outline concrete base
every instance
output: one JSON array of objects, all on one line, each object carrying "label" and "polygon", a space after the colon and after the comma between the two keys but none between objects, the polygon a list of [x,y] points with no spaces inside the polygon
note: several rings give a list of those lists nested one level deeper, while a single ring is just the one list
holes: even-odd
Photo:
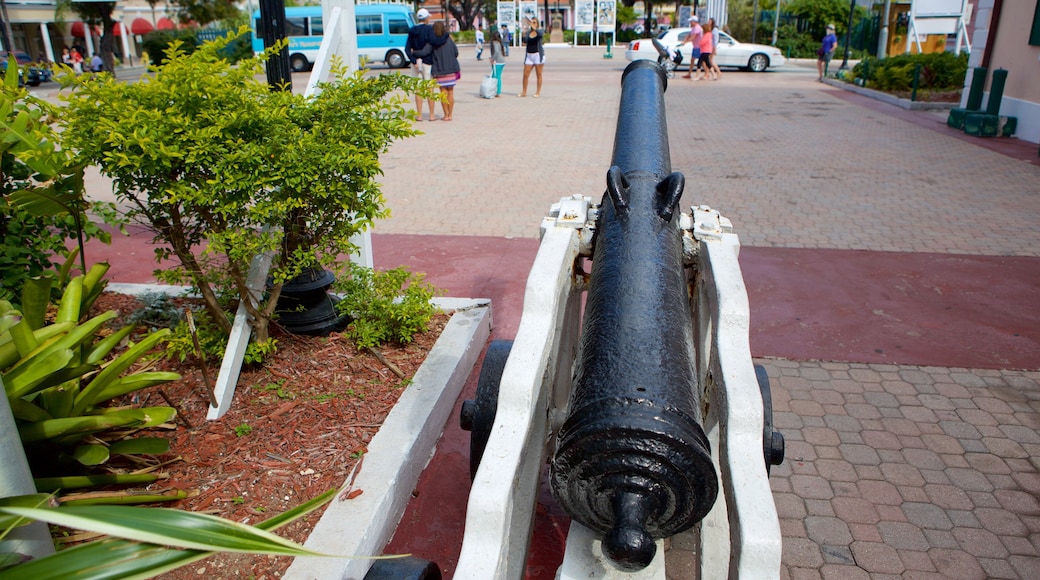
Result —
[{"label": "concrete base", "polygon": [[[286,579],[316,579],[363,578],[372,564],[371,557],[380,555],[394,532],[422,472],[433,455],[437,442],[470,372],[491,333],[491,301],[475,299],[440,299],[435,301],[439,307],[456,310],[434,347],[368,447],[368,451],[344,486],[343,492],[329,505],[305,544],[309,548],[326,554],[344,556],[340,558],[298,557],[285,574]],[[355,490],[364,492],[352,499],[345,499],[344,493]]]}]

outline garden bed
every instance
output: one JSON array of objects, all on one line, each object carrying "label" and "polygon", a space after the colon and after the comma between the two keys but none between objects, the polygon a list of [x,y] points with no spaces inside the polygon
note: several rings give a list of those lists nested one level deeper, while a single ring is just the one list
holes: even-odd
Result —
[{"label": "garden bed", "polygon": [[[416,336],[413,343],[403,346],[388,345],[380,349],[385,364],[369,351],[358,351],[346,336],[306,337],[275,331],[271,334],[278,340],[278,351],[264,364],[243,367],[231,410],[218,421],[205,421],[210,401],[198,361],[157,360],[157,368],[181,373],[182,380],[136,393],[134,405],[175,405],[178,409],[177,427],[163,434],[172,444],[161,471],[166,475],[147,490],[185,490],[190,496],[167,506],[208,513],[252,525],[342,485],[434,344],[449,319],[449,314],[436,314],[428,332]],[[205,575],[223,578],[279,578],[291,562],[291,558],[221,554],[161,576],[168,579],[198,578]],[[135,297],[107,292],[96,302],[95,311],[117,310],[125,316],[141,306]],[[321,514],[321,510],[280,529],[277,533],[298,543],[305,541]],[[210,363],[210,381],[215,379],[219,361]],[[401,379],[390,366],[405,374]]]}]

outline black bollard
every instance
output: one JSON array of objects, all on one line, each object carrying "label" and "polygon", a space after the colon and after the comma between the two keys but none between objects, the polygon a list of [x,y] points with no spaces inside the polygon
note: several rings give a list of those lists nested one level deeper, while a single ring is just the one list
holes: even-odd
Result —
[{"label": "black bollard", "polygon": [[663,94],[668,83],[663,69],[649,60],[632,62],[625,70],[612,162],[596,227],[592,269],[582,329],[581,346],[569,408],[549,470],[554,498],[572,518],[603,535],[603,551],[621,570],[634,571],[648,566],[656,552],[655,540],[687,530],[706,516],[717,498],[718,480],[702,425],[700,393],[695,365],[694,332],[677,209],[684,185],[683,175],[671,172]]}]

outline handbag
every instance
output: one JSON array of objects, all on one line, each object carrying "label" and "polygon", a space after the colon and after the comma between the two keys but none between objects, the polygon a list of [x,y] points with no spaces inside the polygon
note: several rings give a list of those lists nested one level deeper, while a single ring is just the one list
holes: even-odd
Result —
[{"label": "handbag", "polygon": [[488,75],[482,79],[479,91],[479,97],[487,99],[494,99],[497,95],[497,80],[493,75]]}]

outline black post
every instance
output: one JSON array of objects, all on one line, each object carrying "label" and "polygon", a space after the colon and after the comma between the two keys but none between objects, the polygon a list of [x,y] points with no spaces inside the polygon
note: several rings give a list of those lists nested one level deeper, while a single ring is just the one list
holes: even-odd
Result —
[{"label": "black post", "polygon": [[[287,34],[285,18],[285,5],[284,0],[259,0],[261,15],[259,26],[265,49],[286,38]],[[269,59],[266,64],[266,74],[269,85],[274,89],[291,91],[291,74],[288,50],[284,48]]]},{"label": "black post", "polygon": [[848,70],[848,62],[850,55],[851,29],[852,31],[853,23],[854,9],[856,5],[856,0],[851,0],[850,5],[850,12],[846,34],[845,45],[844,58],[839,70]]}]

